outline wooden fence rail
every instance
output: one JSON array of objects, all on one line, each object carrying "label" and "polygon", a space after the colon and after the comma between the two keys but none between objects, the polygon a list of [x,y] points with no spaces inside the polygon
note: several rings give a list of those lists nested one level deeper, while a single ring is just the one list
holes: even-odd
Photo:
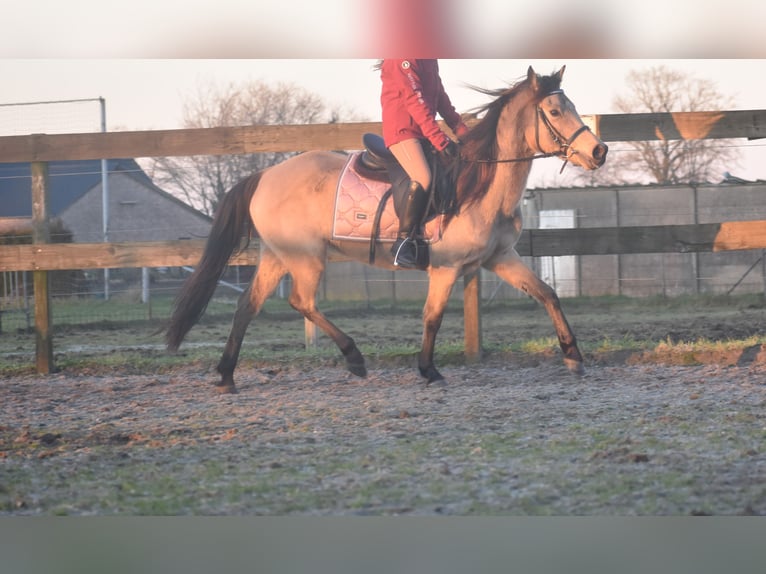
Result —
[{"label": "wooden fence rail", "polygon": [[[34,245],[0,246],[0,270],[33,270],[34,274],[38,373],[49,373],[53,368],[53,359],[47,271],[55,269],[195,265],[203,247],[197,242],[70,244],[48,244],[47,162],[92,159],[204,155],[223,155],[332,149],[344,150],[359,149],[364,132],[381,133],[380,122],[361,123],[288,126],[253,126],[105,133],[14,136],[0,137],[0,163],[32,162],[33,217],[30,223],[15,221],[8,224],[8,229],[32,230]],[[764,221],[686,226],[560,230],[527,230],[522,237],[518,249],[521,255],[553,255],[717,250],[765,248]],[[739,138],[753,139],[766,137],[766,110],[746,110],[652,114],[622,114],[583,116],[586,122],[603,141],[636,141],[674,139]],[[466,277],[464,293],[466,356],[476,359],[481,355],[480,294],[478,276]],[[234,263],[253,264],[257,262],[257,252],[248,249]]]},{"label": "wooden fence rail", "polygon": [[[0,162],[21,162],[202,155],[224,155],[275,152],[305,151],[315,149],[359,150],[364,132],[381,133],[381,124],[377,122],[357,122],[343,124],[271,125],[77,134],[41,134],[0,137]],[[582,118],[603,141],[642,141],[668,139],[766,138],[766,110],[736,110],[729,111],[628,114],[586,115]]]},{"label": "wooden fence rail", "polygon": [[[600,255],[651,253],[677,253],[712,252],[766,248],[766,220],[736,222],[657,226],[575,228],[571,229],[536,229],[524,230],[517,245],[518,253],[523,256]],[[205,240],[129,242],[113,243],[21,244],[0,247],[0,269],[23,271],[42,271],[81,269],[195,266],[202,254]],[[255,241],[250,247],[232,258],[231,265],[258,265],[258,247]],[[330,261],[349,261],[342,256],[330,256]]]}]

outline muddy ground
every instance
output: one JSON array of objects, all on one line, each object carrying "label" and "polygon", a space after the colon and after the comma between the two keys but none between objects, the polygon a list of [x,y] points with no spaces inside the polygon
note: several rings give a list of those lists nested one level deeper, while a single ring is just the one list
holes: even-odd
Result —
[{"label": "muddy ground", "polygon": [[[201,324],[190,336],[188,349],[171,360],[145,329],[124,328],[86,332],[64,327],[57,338],[58,373],[43,377],[19,367],[29,360],[29,335],[2,336],[4,370],[0,375],[0,515],[214,514],[389,515],[485,514],[629,515],[766,514],[766,349],[763,344],[764,305],[750,303],[619,308],[613,303],[571,307],[568,315],[585,351],[588,372],[582,378],[568,374],[553,343],[524,344],[553,334],[544,312],[532,304],[495,308],[483,316],[485,360],[469,365],[453,349],[462,336],[459,310],[446,318],[439,364],[448,381],[446,388],[423,386],[412,365],[420,336],[417,312],[336,312],[331,318],[350,331],[369,358],[369,377],[361,380],[344,371],[335,351],[320,339],[320,351],[302,354],[302,320],[267,314],[252,326],[237,378],[240,394],[220,396],[213,392],[215,360],[227,330],[226,321]],[[680,344],[702,338],[713,342],[705,346]],[[401,353],[380,350],[386,345],[402,345]]]}]

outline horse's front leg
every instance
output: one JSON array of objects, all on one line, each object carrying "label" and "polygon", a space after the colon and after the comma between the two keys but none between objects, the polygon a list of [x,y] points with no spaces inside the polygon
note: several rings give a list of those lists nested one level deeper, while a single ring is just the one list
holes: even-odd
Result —
[{"label": "horse's front leg", "polygon": [[429,285],[427,298],[423,310],[423,332],[421,349],[418,359],[418,365],[420,373],[429,383],[444,381],[444,378],[434,365],[434,352],[436,336],[440,328],[448,300],[458,274],[455,269],[440,268],[436,269],[431,268],[429,272]]},{"label": "horse's front leg", "polygon": [[333,340],[345,358],[347,369],[353,374],[360,377],[367,377],[367,371],[364,358],[353,339],[334,324],[316,307],[316,294],[324,268],[324,257],[292,257],[289,269],[293,279],[293,286],[288,302],[307,319],[316,325]]},{"label": "horse's front leg", "polygon": [[564,362],[570,372],[580,375],[584,374],[583,359],[579,349],[573,332],[567,321],[561,308],[559,298],[553,289],[539,278],[521,259],[514,249],[500,258],[484,265],[514,287],[528,294],[544,305],[553,323],[564,357]]}]

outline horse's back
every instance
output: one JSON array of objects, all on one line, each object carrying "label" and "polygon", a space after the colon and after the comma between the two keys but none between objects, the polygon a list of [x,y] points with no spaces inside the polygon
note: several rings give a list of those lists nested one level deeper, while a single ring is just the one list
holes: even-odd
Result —
[{"label": "horse's back", "polygon": [[336,179],[348,158],[345,154],[327,151],[308,151],[292,157],[280,163],[267,168],[263,173],[262,180],[266,186],[274,186],[283,188],[281,193],[302,194],[305,188],[315,188],[318,183],[322,183],[327,178]]},{"label": "horse's back", "polygon": [[250,205],[250,214],[259,236],[266,241],[280,241],[290,235],[295,242],[326,240],[331,232],[334,197],[338,179],[348,157],[338,153],[322,151],[310,151],[293,157],[264,171]]}]

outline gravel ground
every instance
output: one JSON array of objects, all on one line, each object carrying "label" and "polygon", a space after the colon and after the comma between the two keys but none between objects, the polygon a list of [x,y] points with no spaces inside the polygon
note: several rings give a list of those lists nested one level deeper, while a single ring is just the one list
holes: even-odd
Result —
[{"label": "gravel ground", "polygon": [[557,357],[492,356],[478,365],[447,365],[440,368],[450,383],[444,388],[423,386],[410,366],[371,364],[367,379],[358,379],[332,364],[269,365],[245,360],[238,371],[239,394],[218,396],[210,388],[216,373],[196,363],[163,372],[67,372],[49,376],[19,375],[0,383],[0,515],[214,514],[385,515],[491,514],[558,515],[766,515],[766,350],[761,345],[686,365],[642,353],[590,356],[587,374],[579,379],[567,373]]}]

